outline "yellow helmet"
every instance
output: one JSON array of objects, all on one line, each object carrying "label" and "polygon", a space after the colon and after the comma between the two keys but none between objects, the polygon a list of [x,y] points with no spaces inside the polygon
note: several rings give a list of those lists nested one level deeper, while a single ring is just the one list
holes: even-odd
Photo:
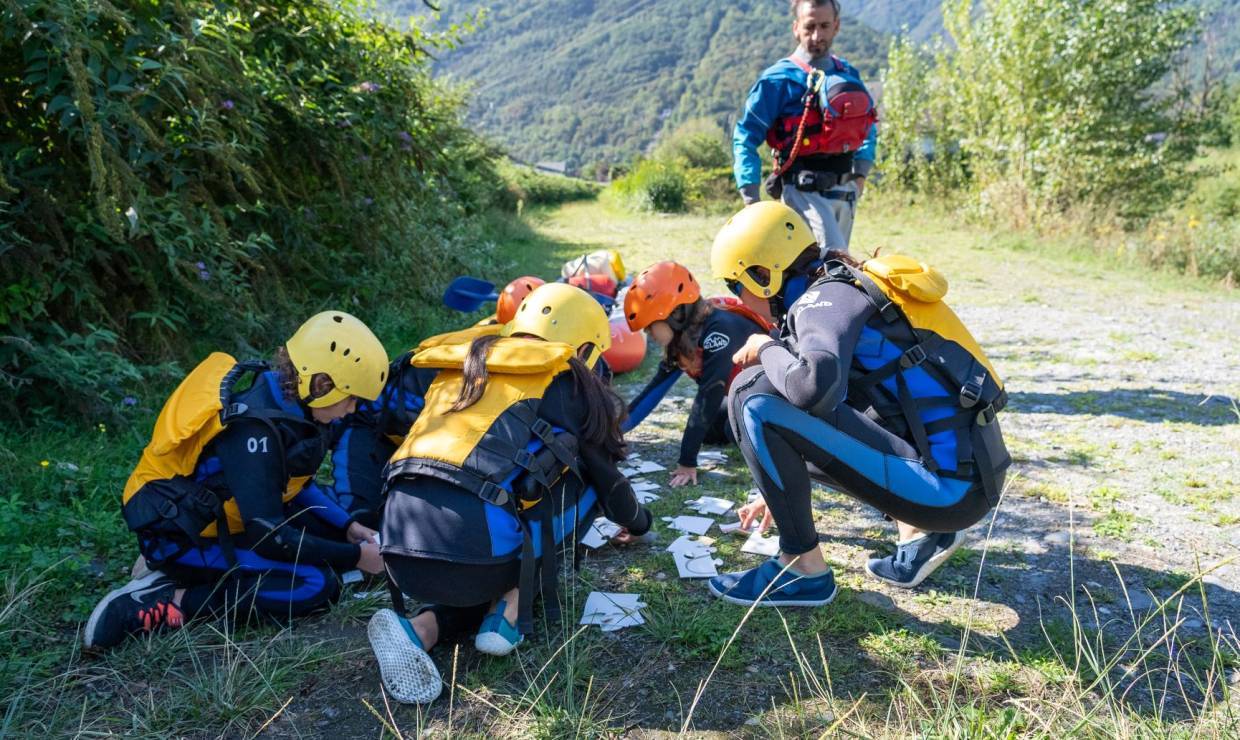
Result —
[{"label": "yellow helmet", "polygon": [[[762,201],[747,206],[731,218],[719,231],[712,246],[711,265],[714,276],[731,282],[738,282],[756,296],[770,298],[779,294],[783,284],[784,273],[806,250],[817,242],[814,235],[802,217],[793,209],[778,201]],[[750,270],[764,267],[770,274],[766,284],[761,283]]]},{"label": "yellow helmet", "polygon": [[523,300],[514,317],[501,332],[503,336],[526,334],[548,341],[561,342],[576,348],[588,343],[593,345],[592,351],[584,360],[588,367],[593,368],[601,354],[610,348],[611,342],[609,321],[606,312],[590,294],[574,286],[563,283],[549,283],[535,289]]},{"label": "yellow helmet", "polygon": [[[364,323],[350,314],[340,311],[326,311],[309,318],[286,343],[285,347],[298,375],[298,392],[302,401],[312,408],[325,408],[353,396],[369,400],[378,399],[387,379],[388,359],[383,345]],[[334,389],[317,398],[311,398],[311,380],[317,373],[324,373],[332,379]]]}]

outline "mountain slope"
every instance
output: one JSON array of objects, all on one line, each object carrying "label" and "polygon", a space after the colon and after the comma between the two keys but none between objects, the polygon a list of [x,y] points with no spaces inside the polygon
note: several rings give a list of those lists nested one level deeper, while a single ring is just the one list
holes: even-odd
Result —
[{"label": "mountain slope", "polygon": [[[734,119],[748,89],[761,70],[791,50],[793,43],[785,4],[771,0],[678,0],[634,0],[625,4],[592,0],[528,0],[518,3],[497,3],[478,0],[444,0],[443,26],[489,4],[491,8],[481,28],[439,61],[439,73],[471,86],[475,98],[471,108],[480,129],[524,160],[567,160],[572,168],[596,161],[618,162],[644,152],[665,132],[692,118],[707,117],[726,127]],[[879,62],[885,57],[887,37],[847,18],[836,49],[876,82]],[[419,11],[422,5],[406,0],[388,5],[395,15]]]}]

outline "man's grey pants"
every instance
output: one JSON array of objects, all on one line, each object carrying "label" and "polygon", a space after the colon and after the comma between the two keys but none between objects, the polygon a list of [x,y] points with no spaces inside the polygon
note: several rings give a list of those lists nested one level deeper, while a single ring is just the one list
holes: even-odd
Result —
[{"label": "man's grey pants", "polygon": [[838,193],[847,197],[829,198],[817,191],[801,191],[791,184],[785,184],[781,198],[782,202],[802,215],[810,227],[822,249],[836,249],[847,252],[855,215],[857,188],[854,180],[831,189],[831,193]]}]

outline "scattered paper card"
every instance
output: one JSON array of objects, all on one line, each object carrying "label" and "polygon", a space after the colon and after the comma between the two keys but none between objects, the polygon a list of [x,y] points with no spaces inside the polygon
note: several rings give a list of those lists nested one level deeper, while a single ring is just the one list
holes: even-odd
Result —
[{"label": "scattered paper card", "polygon": [[695,550],[682,550],[674,551],[672,555],[681,578],[704,578],[718,575],[718,566],[722,565],[723,561],[714,557],[710,549],[703,548]]},{"label": "scattered paper card", "polygon": [[755,532],[749,536],[749,537],[741,548],[742,552],[771,557],[778,555],[779,551],[779,542],[777,538],[771,537],[764,537],[761,533]]},{"label": "scattered paper card", "polygon": [[642,474],[654,472],[665,471],[666,467],[655,462],[642,460],[636,463],[635,468],[638,473]]},{"label": "scattered paper card", "polygon": [[761,523],[757,520],[751,521],[749,530],[742,528],[740,520],[719,524],[720,531],[726,534],[735,532],[741,534],[748,534]]},{"label": "scattered paper card", "polygon": [[716,462],[720,463],[728,461],[726,455],[722,450],[705,450],[698,453],[698,459],[699,463],[706,462]]},{"label": "scattered paper card", "polygon": [[605,544],[613,537],[620,532],[621,528],[617,523],[612,522],[604,517],[598,517],[591,525],[589,529],[581,541],[581,544],[593,549],[600,547]]},{"label": "scattered paper card", "polygon": [[675,540],[664,550],[668,552],[675,552],[679,550],[694,550],[702,548],[710,548],[713,553],[714,549],[713,546],[715,541],[713,538],[704,536],[682,535]]},{"label": "scattered paper card", "polygon": [[706,533],[715,522],[711,518],[698,516],[680,515],[675,517],[663,517],[664,521],[668,522],[669,527],[691,534],[701,535]]},{"label": "scattered paper card", "polygon": [[363,582],[363,575],[361,571],[356,569],[352,569],[341,574],[341,582],[346,585],[351,584]]},{"label": "scattered paper card", "polygon": [[660,498],[658,495],[650,491],[635,491],[635,496],[638,502],[642,504],[647,504]]},{"label": "scattered paper card", "polygon": [[638,594],[631,594],[592,592],[587,599],[580,625],[599,625],[604,632],[614,631],[626,627],[644,624],[644,619],[639,610],[645,606]]},{"label": "scattered paper card", "polygon": [[699,513],[707,515],[721,515],[726,513],[734,506],[734,502],[729,500],[711,496],[702,496],[697,499],[690,501],[686,501],[685,504]]},{"label": "scattered paper card", "polygon": [[632,478],[641,474],[639,472],[636,468],[630,467],[620,467],[618,469],[621,474],[622,475],[627,478]]},{"label": "scattered paper card", "polygon": [[639,478],[631,481],[632,488],[636,491],[655,491],[661,489],[662,485]]}]

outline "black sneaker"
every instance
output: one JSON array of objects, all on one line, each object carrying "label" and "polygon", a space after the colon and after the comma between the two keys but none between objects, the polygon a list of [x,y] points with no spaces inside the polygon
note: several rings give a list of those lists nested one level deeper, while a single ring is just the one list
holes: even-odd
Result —
[{"label": "black sneaker", "polygon": [[94,609],[84,629],[84,640],[86,648],[108,648],[118,644],[131,634],[149,632],[162,628],[180,628],[184,622],[184,613],[172,601],[176,588],[175,583],[161,572],[153,571],[112,591],[104,597]]},{"label": "black sneaker", "polygon": [[912,588],[918,585],[952,555],[963,542],[963,535],[959,532],[953,533],[931,533],[898,546],[896,553],[891,556],[869,560],[866,566],[867,571],[873,576],[893,586],[904,588]]}]

